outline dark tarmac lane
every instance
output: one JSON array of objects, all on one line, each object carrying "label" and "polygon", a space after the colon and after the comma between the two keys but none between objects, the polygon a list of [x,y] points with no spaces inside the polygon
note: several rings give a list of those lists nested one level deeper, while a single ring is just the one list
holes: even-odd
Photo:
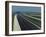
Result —
[{"label": "dark tarmac lane", "polygon": [[18,15],[17,15],[17,17],[19,24],[21,28],[21,30],[39,30],[39,28],[35,26],[31,23],[24,19],[26,17],[22,18],[22,16]]}]

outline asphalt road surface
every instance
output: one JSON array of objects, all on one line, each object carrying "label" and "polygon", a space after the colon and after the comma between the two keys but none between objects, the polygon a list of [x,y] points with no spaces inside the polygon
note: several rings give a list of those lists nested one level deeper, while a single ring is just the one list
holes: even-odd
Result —
[{"label": "asphalt road surface", "polygon": [[[32,19],[28,18],[28,17],[21,14],[17,14],[17,17],[21,30],[38,30],[42,28],[40,26],[42,25],[39,25],[39,22],[42,23],[40,21],[38,22],[37,23],[37,24],[34,23]],[[32,20],[32,21],[31,22],[31,20]]]}]

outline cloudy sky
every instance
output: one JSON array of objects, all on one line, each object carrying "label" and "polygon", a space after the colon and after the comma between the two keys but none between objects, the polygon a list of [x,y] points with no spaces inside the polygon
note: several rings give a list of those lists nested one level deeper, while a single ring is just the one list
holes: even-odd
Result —
[{"label": "cloudy sky", "polygon": [[21,12],[41,12],[41,7],[34,7],[22,6],[12,6],[12,11],[13,13],[18,11]]}]

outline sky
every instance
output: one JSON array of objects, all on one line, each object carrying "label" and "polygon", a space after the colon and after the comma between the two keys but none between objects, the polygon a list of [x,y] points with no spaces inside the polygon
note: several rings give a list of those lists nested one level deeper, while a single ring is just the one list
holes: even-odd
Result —
[{"label": "sky", "polygon": [[21,12],[41,12],[41,7],[34,7],[22,6],[12,6],[12,11],[13,13],[18,11]]}]

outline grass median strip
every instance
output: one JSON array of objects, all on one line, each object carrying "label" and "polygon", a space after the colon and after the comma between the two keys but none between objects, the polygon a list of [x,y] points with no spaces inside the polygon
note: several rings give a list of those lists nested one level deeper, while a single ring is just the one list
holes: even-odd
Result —
[{"label": "grass median strip", "polygon": [[22,15],[24,15],[31,18],[41,21],[41,19],[34,17],[24,14]]}]

